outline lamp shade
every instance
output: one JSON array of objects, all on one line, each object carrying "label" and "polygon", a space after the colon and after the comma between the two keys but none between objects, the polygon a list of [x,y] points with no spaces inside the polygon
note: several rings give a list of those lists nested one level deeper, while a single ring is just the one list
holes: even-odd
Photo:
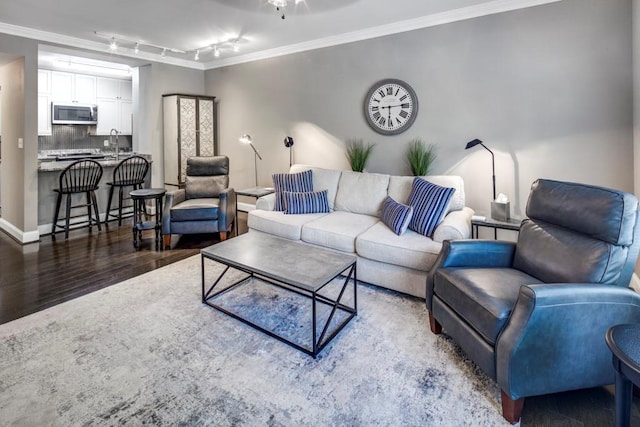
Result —
[{"label": "lamp shade", "polygon": [[473,140],[468,142],[466,145],[465,149],[469,149],[474,147],[479,144],[482,144],[482,141],[476,138],[476,139]]},{"label": "lamp shade", "polygon": [[288,136],[284,138],[284,146],[288,148],[292,147],[294,145],[294,141],[292,137]]},{"label": "lamp shade", "polygon": [[252,139],[250,135],[248,134],[243,134],[239,139],[240,142],[246,144],[250,144],[252,143]]}]

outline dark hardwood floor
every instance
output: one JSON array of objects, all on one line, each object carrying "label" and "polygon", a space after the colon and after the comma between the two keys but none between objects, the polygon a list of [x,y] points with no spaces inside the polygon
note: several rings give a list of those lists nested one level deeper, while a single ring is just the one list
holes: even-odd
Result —
[{"label": "dark hardwood floor", "polygon": [[[22,246],[0,231],[0,324],[13,320],[111,285],[199,253],[200,249],[218,242],[218,235],[186,235],[178,238],[174,236],[171,250],[155,251],[152,233],[145,234],[142,246],[136,250],[132,245],[131,219],[127,219],[120,228],[115,221],[101,232],[94,231],[90,234],[87,229],[73,230],[67,242],[61,235],[55,241],[49,236],[43,236],[40,243]],[[521,426],[613,426],[615,409],[613,387],[600,387],[591,389],[526,398]],[[640,397],[634,397],[632,408],[632,425],[640,426]],[[239,233],[246,233],[246,214],[240,212]]]},{"label": "dark hardwood floor", "polygon": [[[42,236],[41,242],[22,246],[0,231],[0,324],[16,319],[114,284],[199,253],[200,249],[220,241],[217,234],[173,236],[171,250],[156,250],[152,232],[145,232],[141,248],[134,248],[131,228],[132,220],[128,217],[119,228],[116,222],[111,222],[99,233],[94,226],[92,234],[87,228],[70,231],[69,239],[65,241],[63,233],[58,233],[55,240],[49,235]],[[240,212],[239,233],[246,232],[246,214]]]}]

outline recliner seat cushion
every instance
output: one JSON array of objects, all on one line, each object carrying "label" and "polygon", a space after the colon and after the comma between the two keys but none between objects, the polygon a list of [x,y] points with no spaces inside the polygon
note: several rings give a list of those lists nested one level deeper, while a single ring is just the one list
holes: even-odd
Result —
[{"label": "recliner seat cushion", "polygon": [[423,271],[428,271],[434,263],[442,248],[442,244],[408,229],[401,237],[383,223],[380,222],[356,237],[356,251],[359,256],[372,260]]},{"label": "recliner seat cushion", "polygon": [[337,250],[351,253],[355,253],[355,247],[356,237],[379,222],[378,218],[371,216],[339,211],[334,212],[306,224],[302,227],[301,238],[304,242],[310,243]]},{"label": "recliner seat cushion", "polygon": [[219,199],[211,198],[200,198],[187,200],[172,207],[170,211],[171,222],[210,220],[217,220],[219,213]]},{"label": "recliner seat cushion", "polygon": [[510,315],[519,294],[519,290],[522,285],[538,284],[543,282],[517,269],[505,268],[440,268],[434,276],[434,293],[439,298],[489,343],[495,344]]}]

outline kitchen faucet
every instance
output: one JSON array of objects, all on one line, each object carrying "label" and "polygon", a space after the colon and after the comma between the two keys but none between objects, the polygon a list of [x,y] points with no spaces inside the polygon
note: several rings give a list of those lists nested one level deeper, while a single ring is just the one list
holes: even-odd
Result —
[{"label": "kitchen faucet", "polygon": [[110,131],[110,135],[109,140],[110,145],[113,146],[112,138],[115,133],[115,151],[116,161],[119,161],[119,147],[118,136],[119,132],[114,128],[113,127]]}]

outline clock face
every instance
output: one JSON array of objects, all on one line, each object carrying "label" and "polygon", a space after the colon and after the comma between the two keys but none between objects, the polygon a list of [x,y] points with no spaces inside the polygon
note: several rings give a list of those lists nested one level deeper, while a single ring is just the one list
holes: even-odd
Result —
[{"label": "clock face", "polygon": [[394,79],[386,79],[378,82],[372,86],[365,99],[365,115],[370,126],[377,132],[386,135],[393,135],[398,134],[408,129],[413,123],[417,115],[418,109],[418,100],[416,95],[412,88],[406,83],[400,80]]}]

